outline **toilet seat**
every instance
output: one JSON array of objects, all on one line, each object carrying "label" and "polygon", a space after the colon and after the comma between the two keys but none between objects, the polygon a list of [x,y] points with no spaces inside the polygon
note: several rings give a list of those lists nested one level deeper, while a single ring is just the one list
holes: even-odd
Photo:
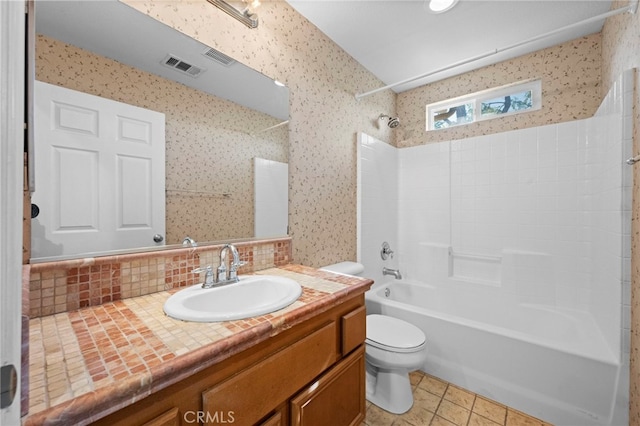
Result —
[{"label": "toilet seat", "polygon": [[426,338],[423,332],[417,327],[405,321],[390,316],[375,314],[371,314],[366,317],[367,326],[366,337],[366,343],[374,347],[384,350],[402,353],[415,352],[421,350],[426,345]]}]

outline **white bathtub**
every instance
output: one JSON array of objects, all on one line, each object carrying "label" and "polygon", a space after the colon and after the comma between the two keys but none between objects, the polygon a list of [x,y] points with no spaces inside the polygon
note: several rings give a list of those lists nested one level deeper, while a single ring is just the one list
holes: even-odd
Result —
[{"label": "white bathtub", "polygon": [[458,290],[453,286],[436,286],[404,280],[396,280],[376,286],[366,294],[367,311],[401,318],[421,328],[427,337],[428,355],[423,371],[557,425],[611,425],[616,394],[619,359],[609,347],[591,316],[585,312],[565,310],[550,306],[518,303],[508,300],[487,288]]}]

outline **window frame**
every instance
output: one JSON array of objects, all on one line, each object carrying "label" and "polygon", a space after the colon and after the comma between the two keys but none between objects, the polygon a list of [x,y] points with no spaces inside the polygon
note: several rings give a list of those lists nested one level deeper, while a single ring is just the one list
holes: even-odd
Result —
[{"label": "window frame", "polygon": [[[517,114],[532,112],[541,109],[542,105],[542,83],[541,79],[532,79],[485,90],[462,96],[433,103],[426,105],[426,131],[434,131],[457,127],[477,122],[485,121]],[[531,100],[532,104],[531,108],[511,111],[501,114],[481,115],[481,106],[483,102],[513,94],[517,94],[531,90]],[[473,104],[472,119],[468,121],[442,128],[435,128],[434,118],[435,112],[460,106],[466,104]]]}]

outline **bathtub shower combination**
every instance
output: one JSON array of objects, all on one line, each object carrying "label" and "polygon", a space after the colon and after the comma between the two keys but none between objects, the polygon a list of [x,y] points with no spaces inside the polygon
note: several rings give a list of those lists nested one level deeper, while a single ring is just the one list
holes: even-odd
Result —
[{"label": "bathtub shower combination", "polygon": [[[631,167],[624,162],[631,154],[631,100],[634,70],[622,75],[593,118],[589,119],[417,147],[397,149],[363,134],[359,135],[358,200],[358,255],[365,268],[365,274],[376,282],[366,296],[368,313],[394,316],[418,326],[427,337],[427,358],[421,370],[557,425],[628,425]],[[397,256],[383,261],[380,254],[382,241],[388,241]],[[400,269],[403,279],[381,275],[384,267]]]}]

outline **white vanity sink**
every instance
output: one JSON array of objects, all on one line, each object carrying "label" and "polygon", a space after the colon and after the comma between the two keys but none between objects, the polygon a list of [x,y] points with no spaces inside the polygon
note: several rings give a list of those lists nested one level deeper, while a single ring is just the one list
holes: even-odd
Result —
[{"label": "white vanity sink", "polygon": [[200,284],[186,288],[169,297],[164,305],[164,313],[173,318],[187,321],[204,322],[210,322],[242,319],[265,314],[284,308],[297,300],[301,293],[301,286],[295,281],[285,277],[269,275],[248,275],[239,277],[239,282],[206,289],[202,288]]}]

